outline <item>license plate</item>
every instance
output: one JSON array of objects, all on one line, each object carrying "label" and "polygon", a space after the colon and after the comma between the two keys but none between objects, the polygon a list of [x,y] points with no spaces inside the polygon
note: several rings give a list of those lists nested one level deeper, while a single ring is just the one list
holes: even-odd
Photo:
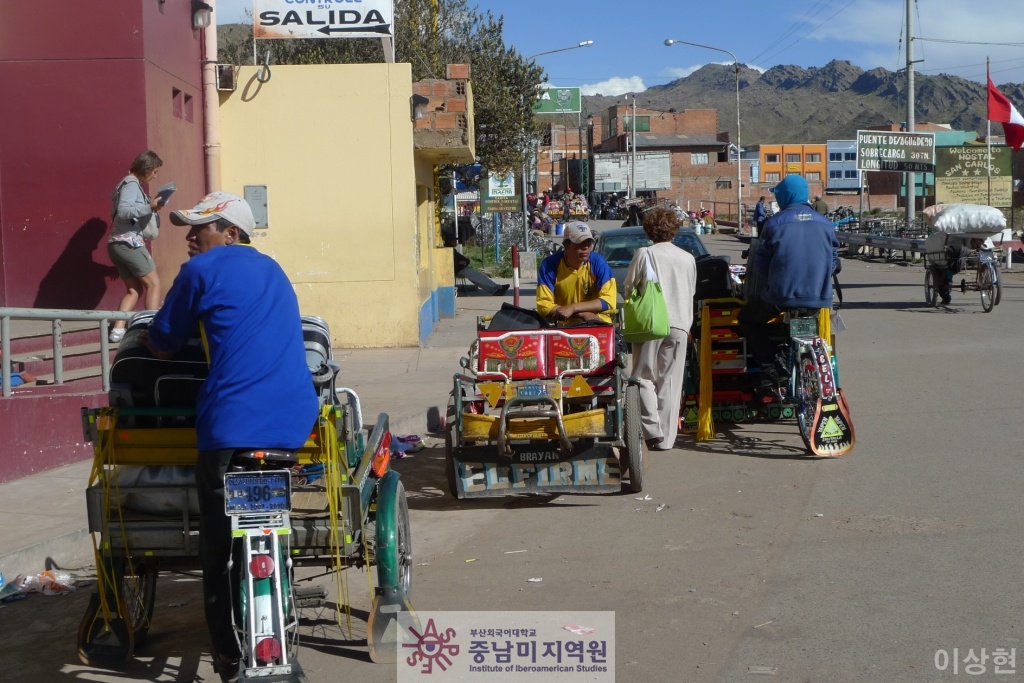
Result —
[{"label": "license plate", "polygon": [[561,386],[560,382],[526,382],[512,385],[515,397],[526,398],[538,398],[547,397],[555,399],[559,399],[561,395]]},{"label": "license plate", "polygon": [[273,470],[271,471],[226,473],[225,478],[226,514],[231,515],[240,515],[253,513],[286,512],[290,510],[291,496],[291,479],[290,472],[286,470]]}]

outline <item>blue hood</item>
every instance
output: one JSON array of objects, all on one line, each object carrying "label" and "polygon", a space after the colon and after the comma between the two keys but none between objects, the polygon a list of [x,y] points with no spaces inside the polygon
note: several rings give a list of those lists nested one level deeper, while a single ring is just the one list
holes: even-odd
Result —
[{"label": "blue hood", "polygon": [[801,176],[797,174],[792,174],[786,176],[776,187],[774,191],[776,199],[779,205],[780,209],[784,209],[792,204],[807,202],[809,197],[809,189],[806,180]]}]

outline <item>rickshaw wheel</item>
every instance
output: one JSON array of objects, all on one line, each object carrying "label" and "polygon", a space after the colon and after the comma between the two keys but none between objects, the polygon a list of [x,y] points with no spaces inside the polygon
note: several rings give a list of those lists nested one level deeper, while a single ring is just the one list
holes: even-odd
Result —
[{"label": "rickshaw wheel", "polygon": [[452,497],[458,500],[461,497],[458,491],[456,469],[453,454],[455,436],[454,431],[457,427],[457,419],[455,405],[454,394],[450,394],[448,404],[444,428],[445,440],[445,470],[448,489]]},{"label": "rickshaw wheel", "polygon": [[155,562],[141,559],[131,563],[126,556],[110,561],[109,570],[113,573],[111,577],[117,587],[117,594],[101,585],[96,590],[109,590],[107,601],[110,619],[105,620],[101,608],[99,592],[93,593],[78,630],[78,653],[82,662],[91,666],[104,666],[122,663],[132,655],[135,645],[143,640],[148,632],[155,603],[157,568]]},{"label": "rickshaw wheel", "polygon": [[927,305],[934,307],[938,306],[938,297],[939,297],[937,288],[933,286],[931,271],[926,266],[925,277],[925,301]]},{"label": "rickshaw wheel", "polygon": [[155,603],[156,586],[158,571],[154,561],[137,558],[133,559],[129,569],[129,558],[122,558],[117,573],[121,598],[124,602],[126,615],[133,633],[134,641],[136,645],[144,640],[150,626]]},{"label": "rickshaw wheel", "polygon": [[996,299],[995,284],[993,280],[991,269],[986,265],[978,267],[984,268],[979,274],[980,283],[979,290],[983,312],[991,312],[994,307]]},{"label": "rickshaw wheel", "polygon": [[387,592],[396,589],[401,596],[408,597],[411,590],[412,540],[407,499],[404,486],[395,472],[389,472],[381,483],[378,495],[375,524],[376,557],[379,586]]},{"label": "rickshaw wheel", "polygon": [[620,469],[624,470],[628,468],[630,475],[629,490],[634,493],[643,491],[644,465],[644,442],[642,434],[640,396],[639,387],[634,385],[628,385],[625,390],[625,396],[623,414],[623,439],[624,445],[620,459]]}]

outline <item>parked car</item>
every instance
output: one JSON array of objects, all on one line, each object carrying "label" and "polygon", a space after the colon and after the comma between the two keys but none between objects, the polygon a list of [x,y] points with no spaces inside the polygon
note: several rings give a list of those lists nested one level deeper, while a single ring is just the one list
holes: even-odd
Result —
[{"label": "parked car", "polygon": [[[596,237],[594,251],[602,255],[608,262],[615,278],[619,297],[625,297],[623,286],[629,265],[637,249],[650,245],[651,241],[644,232],[642,227],[624,227],[603,230]],[[695,259],[710,256],[709,251],[695,231],[689,227],[681,227],[673,239],[673,243],[693,255]]]}]

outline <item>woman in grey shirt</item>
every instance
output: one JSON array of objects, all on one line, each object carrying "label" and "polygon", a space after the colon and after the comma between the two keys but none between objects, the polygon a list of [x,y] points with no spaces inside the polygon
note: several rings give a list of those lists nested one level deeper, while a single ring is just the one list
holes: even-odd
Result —
[{"label": "woman in grey shirt", "polygon": [[[145,309],[156,310],[161,306],[162,294],[158,274],[141,233],[152,217],[163,205],[158,198],[150,198],[143,189],[141,182],[151,183],[158,174],[163,161],[153,151],[145,151],[137,156],[130,168],[130,175],[120,182],[112,198],[113,206],[111,232],[107,244],[108,254],[127,288],[118,310],[124,312],[134,310],[140,297],[140,292],[145,291]],[[120,320],[115,322],[109,333],[109,341],[119,343],[125,334],[126,321]]]}]

